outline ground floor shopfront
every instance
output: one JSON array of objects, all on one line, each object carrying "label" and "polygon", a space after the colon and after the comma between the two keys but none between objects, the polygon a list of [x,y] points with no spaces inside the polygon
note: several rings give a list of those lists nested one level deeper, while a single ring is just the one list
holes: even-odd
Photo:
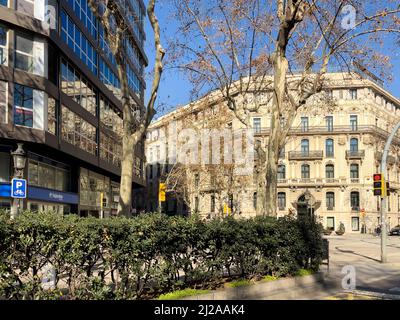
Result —
[{"label": "ground floor shopfront", "polygon": [[[27,159],[23,177],[28,181],[27,199],[18,202],[19,207],[24,210],[39,211],[52,211],[62,214],[78,214],[82,216],[107,217],[116,214],[119,200],[119,176],[102,170],[61,152],[47,149],[43,146],[24,144]],[[13,144],[0,144],[0,209],[8,209],[12,204],[10,183],[13,176],[13,166],[10,152],[16,148]],[[132,211],[141,211],[141,204],[135,198]]]}]

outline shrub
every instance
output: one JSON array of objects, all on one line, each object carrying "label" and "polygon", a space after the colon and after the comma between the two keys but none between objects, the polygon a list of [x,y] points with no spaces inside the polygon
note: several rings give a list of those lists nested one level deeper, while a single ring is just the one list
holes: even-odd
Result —
[{"label": "shrub", "polygon": [[158,300],[178,300],[186,297],[191,296],[202,294],[205,294],[209,292],[209,290],[186,289],[185,289],[184,290],[180,290],[172,292],[165,294],[160,295],[158,298]]},{"label": "shrub", "polygon": [[[259,217],[247,220],[236,220],[231,217],[205,222],[195,216],[189,218],[168,216],[157,214],[148,214],[130,219],[122,217],[98,220],[94,218],[80,218],[74,215],[62,216],[56,214],[25,212],[12,221],[8,214],[3,212],[0,216],[0,298],[13,299],[150,299],[169,292],[178,292],[187,288],[200,289],[214,289],[226,280],[243,279],[236,283],[247,283],[252,279],[269,279],[296,274],[302,269],[318,270],[322,257],[322,244],[321,227],[313,221],[299,221],[288,217],[277,219]],[[54,288],[48,290],[42,286],[43,269],[51,267],[55,275]]]}]

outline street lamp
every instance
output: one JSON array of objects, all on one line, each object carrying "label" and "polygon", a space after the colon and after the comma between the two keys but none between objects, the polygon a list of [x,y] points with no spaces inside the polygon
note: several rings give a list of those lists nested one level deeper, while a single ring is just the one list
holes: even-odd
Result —
[{"label": "street lamp", "polygon": [[[23,178],[23,175],[26,164],[26,154],[24,150],[23,149],[23,143],[19,143],[17,144],[17,148],[15,151],[11,152],[12,158],[13,156],[14,170],[14,178]],[[14,219],[19,213],[19,209],[20,199],[12,199],[11,215],[11,219]]]}]

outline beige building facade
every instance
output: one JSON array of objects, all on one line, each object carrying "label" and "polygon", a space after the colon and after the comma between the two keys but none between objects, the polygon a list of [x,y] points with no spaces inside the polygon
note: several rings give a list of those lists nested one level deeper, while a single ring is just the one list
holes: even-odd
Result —
[{"label": "beige building facade", "polygon": [[[400,100],[389,93],[378,81],[373,81],[359,74],[333,73],[328,75],[329,81],[325,91],[326,103],[317,98],[309,105],[299,110],[289,133],[279,161],[278,184],[278,217],[291,213],[298,214],[305,211],[314,213],[324,226],[336,230],[342,222],[348,232],[364,232],[373,233],[380,222],[380,198],[373,195],[372,175],[380,171],[380,164],[384,145],[395,123],[400,120]],[[218,99],[217,91],[189,105],[179,108],[155,121],[150,127],[146,142],[147,172],[147,190],[144,192],[149,204],[147,209],[156,211],[159,205],[158,198],[159,181],[163,182],[175,170],[175,174],[186,174],[185,200],[180,199],[182,192],[177,196],[171,189],[162,210],[169,214],[197,212],[205,217],[231,212],[238,216],[251,217],[256,215],[257,191],[254,175],[236,182],[223,169],[210,171],[194,166],[187,167],[186,170],[176,171],[178,164],[168,156],[169,142],[167,138],[171,124],[179,128],[189,127],[210,128],[210,123],[224,114],[225,119],[221,127],[236,129],[243,128],[243,124],[228,110],[222,100]],[[400,224],[400,137],[396,137],[390,152],[386,179],[390,184],[390,192],[388,210],[388,224],[390,228]],[[250,125],[254,131],[254,140],[266,147],[268,143],[270,116],[266,105],[256,113],[251,114]],[[220,180],[214,176],[220,174],[224,171]],[[254,161],[257,166],[257,156]]]}]

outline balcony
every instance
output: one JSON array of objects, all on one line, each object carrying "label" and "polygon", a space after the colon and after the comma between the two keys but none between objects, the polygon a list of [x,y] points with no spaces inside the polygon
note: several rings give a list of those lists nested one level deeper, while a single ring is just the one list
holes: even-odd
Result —
[{"label": "balcony", "polygon": [[[396,162],[396,157],[391,155],[388,155],[387,158],[387,163],[391,165],[395,164]],[[376,160],[380,161],[382,160],[383,152],[377,152],[379,151],[375,152],[375,156]]]},{"label": "balcony", "polygon": [[323,151],[310,151],[306,152],[302,151],[292,151],[290,152],[289,153],[289,160],[318,160],[316,159],[322,160],[323,158]]},{"label": "balcony", "polygon": [[347,160],[354,159],[363,159],[365,156],[365,150],[346,150],[346,158]]}]

